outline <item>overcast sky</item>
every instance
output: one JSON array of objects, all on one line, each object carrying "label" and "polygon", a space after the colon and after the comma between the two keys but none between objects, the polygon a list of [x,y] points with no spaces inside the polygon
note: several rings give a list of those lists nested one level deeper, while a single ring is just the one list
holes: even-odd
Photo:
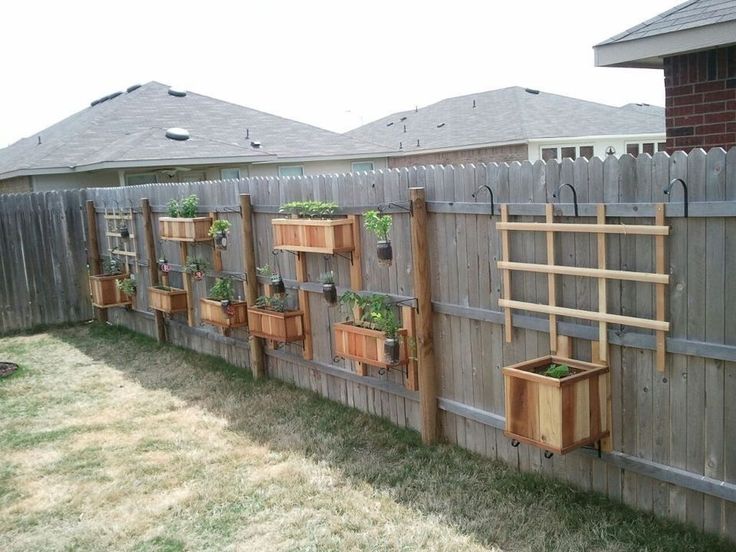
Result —
[{"label": "overcast sky", "polygon": [[26,2],[7,0],[0,6],[0,64],[3,76],[0,87],[0,148],[37,132],[89,105],[90,101],[133,84],[154,80],[341,132],[396,111],[427,105],[447,97],[517,85],[615,105],[636,102],[664,105],[663,75],[659,70],[593,68],[593,45],[675,5],[677,0],[557,1],[520,0],[512,1],[321,1],[160,1],[90,2],[78,0]]}]

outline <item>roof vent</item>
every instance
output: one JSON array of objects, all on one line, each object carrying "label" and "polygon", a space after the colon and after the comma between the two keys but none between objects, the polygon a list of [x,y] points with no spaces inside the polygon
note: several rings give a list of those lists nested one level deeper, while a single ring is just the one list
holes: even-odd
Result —
[{"label": "roof vent", "polygon": [[168,94],[172,96],[179,97],[185,97],[188,93],[184,90],[173,87],[168,88]]},{"label": "roof vent", "polygon": [[408,117],[404,116],[400,118],[401,123],[402,122],[406,120],[407,118]]},{"label": "roof vent", "polygon": [[389,122],[385,125],[388,127],[393,126],[394,124],[394,122]]},{"label": "roof vent", "polygon": [[106,98],[111,99],[118,97],[124,93],[122,91],[118,91],[111,94]]},{"label": "roof vent", "polygon": [[474,98],[472,106],[474,110],[476,107],[476,101]]},{"label": "roof vent", "polygon": [[538,95],[540,92],[539,90],[527,88],[524,91],[530,94]]},{"label": "roof vent", "polygon": [[251,141],[250,143],[251,147],[257,149],[261,147],[261,142],[257,141]]},{"label": "roof vent", "polygon": [[420,141],[418,138],[417,141],[416,147],[420,147]]},{"label": "roof vent", "polygon": [[439,124],[438,123],[437,128],[441,128],[445,126],[445,124],[447,123],[443,122]]},{"label": "roof vent", "polygon": [[141,87],[141,85],[139,84],[135,84],[130,86],[126,89],[126,92],[129,93]]},{"label": "roof vent", "polygon": [[190,137],[188,130],[174,127],[167,129],[166,133],[166,137],[173,140],[182,141],[187,141]]}]

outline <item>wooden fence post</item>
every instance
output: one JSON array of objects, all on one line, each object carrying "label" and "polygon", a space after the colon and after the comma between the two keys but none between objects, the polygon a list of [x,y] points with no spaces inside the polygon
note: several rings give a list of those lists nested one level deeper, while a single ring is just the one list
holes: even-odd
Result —
[{"label": "wooden fence post", "polygon": [[[158,266],[153,229],[152,212],[148,198],[141,198],[141,206],[144,225],[145,243],[148,267],[149,281],[149,286],[155,286],[159,284],[159,279]],[[154,310],[157,342],[166,342],[166,329],[163,312],[158,310]],[[138,293],[145,291],[139,289]]]},{"label": "wooden fence post", "polygon": [[[240,194],[240,203],[242,222],[242,242],[245,276],[245,294],[247,303],[250,308],[255,305],[258,295],[258,289],[255,250],[254,246],[255,238],[252,221],[253,216],[250,194]],[[258,379],[265,376],[263,348],[263,340],[251,334],[249,338],[249,350],[251,370],[254,378]]]},{"label": "wooden fence post", "polygon": [[[87,254],[91,275],[97,275],[102,273],[102,265],[99,251],[97,221],[94,200],[88,200],[86,203],[86,212],[88,233]],[[98,322],[107,322],[108,318],[107,309],[95,308],[95,316]]]},{"label": "wooden fence post", "polygon": [[417,304],[416,328],[417,356],[419,371],[419,385],[421,420],[421,433],[423,442],[429,444],[435,443],[438,439],[438,420],[437,379],[434,360],[432,306],[429,251],[427,240],[427,214],[424,188],[410,188],[412,257],[414,288]]}]

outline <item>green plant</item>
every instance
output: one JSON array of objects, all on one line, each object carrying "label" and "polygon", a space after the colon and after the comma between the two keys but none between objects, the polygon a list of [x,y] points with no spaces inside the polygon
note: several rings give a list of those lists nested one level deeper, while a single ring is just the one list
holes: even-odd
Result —
[{"label": "green plant", "polygon": [[135,279],[133,277],[129,277],[121,280],[116,280],[116,286],[118,290],[125,294],[129,296],[134,295],[136,292],[137,287]]},{"label": "green plant", "polygon": [[[360,295],[350,289],[340,296],[339,301],[342,307],[346,309],[346,313],[348,317],[353,319],[356,324],[366,326],[383,332],[389,338],[396,338],[398,331],[401,327],[399,321],[395,312],[393,304],[388,296],[380,294]],[[361,317],[357,320],[354,319],[353,311],[356,308],[361,309]]]},{"label": "green plant", "polygon": [[202,259],[197,257],[187,256],[186,261],[184,268],[186,273],[193,273],[197,272],[204,271],[208,268],[208,263]]},{"label": "green plant", "polygon": [[170,200],[167,205],[167,212],[169,217],[178,218],[196,218],[199,201],[198,197],[194,194],[184,198],[179,201],[175,199]]},{"label": "green plant", "polygon": [[281,294],[270,296],[258,296],[256,303],[256,307],[282,313],[288,311],[286,296]]},{"label": "green plant", "polygon": [[220,301],[232,301],[234,297],[234,292],[232,280],[229,278],[216,278],[215,283],[210,290],[208,296],[209,299]]},{"label": "green plant", "polygon": [[331,216],[338,208],[337,204],[333,202],[328,202],[309,200],[307,201],[295,201],[284,204],[280,207],[279,212],[294,215],[300,218],[323,218]]},{"label": "green plant", "polygon": [[333,271],[329,271],[322,274],[321,274],[320,278],[320,282],[323,284],[335,284],[334,273]]},{"label": "green plant", "polygon": [[388,241],[389,237],[389,233],[392,226],[392,217],[389,215],[381,215],[379,212],[371,210],[364,213],[364,224],[367,229],[376,235],[377,239],[380,241]]},{"label": "green plant", "polygon": [[102,262],[103,269],[103,273],[113,275],[122,273],[121,261],[115,257],[110,256],[108,257],[103,257]]},{"label": "green plant", "polygon": [[279,274],[274,268],[267,264],[256,268],[256,270],[258,275],[264,277],[269,278],[269,279],[279,275]]},{"label": "green plant", "polygon": [[554,378],[560,379],[564,377],[568,376],[572,373],[568,365],[562,364],[556,364],[552,363],[546,370],[543,375]]},{"label": "green plant", "polygon": [[213,222],[210,228],[208,234],[212,237],[219,233],[224,233],[228,232],[232,225],[230,221],[222,219],[218,219]]}]

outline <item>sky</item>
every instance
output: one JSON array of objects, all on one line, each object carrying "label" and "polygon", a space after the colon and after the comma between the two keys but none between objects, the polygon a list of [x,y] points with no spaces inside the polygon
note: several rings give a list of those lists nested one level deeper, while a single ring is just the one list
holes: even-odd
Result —
[{"label": "sky", "polygon": [[0,6],[0,68],[0,147],[7,146],[87,107],[92,100],[135,84],[153,80],[340,132],[346,131],[394,112],[425,106],[445,98],[518,85],[613,105],[637,102],[665,105],[662,70],[594,68],[592,46],[677,4],[676,0],[642,0],[482,1],[453,0],[448,2],[401,0],[284,1],[158,0],[114,2],[5,0]]}]

